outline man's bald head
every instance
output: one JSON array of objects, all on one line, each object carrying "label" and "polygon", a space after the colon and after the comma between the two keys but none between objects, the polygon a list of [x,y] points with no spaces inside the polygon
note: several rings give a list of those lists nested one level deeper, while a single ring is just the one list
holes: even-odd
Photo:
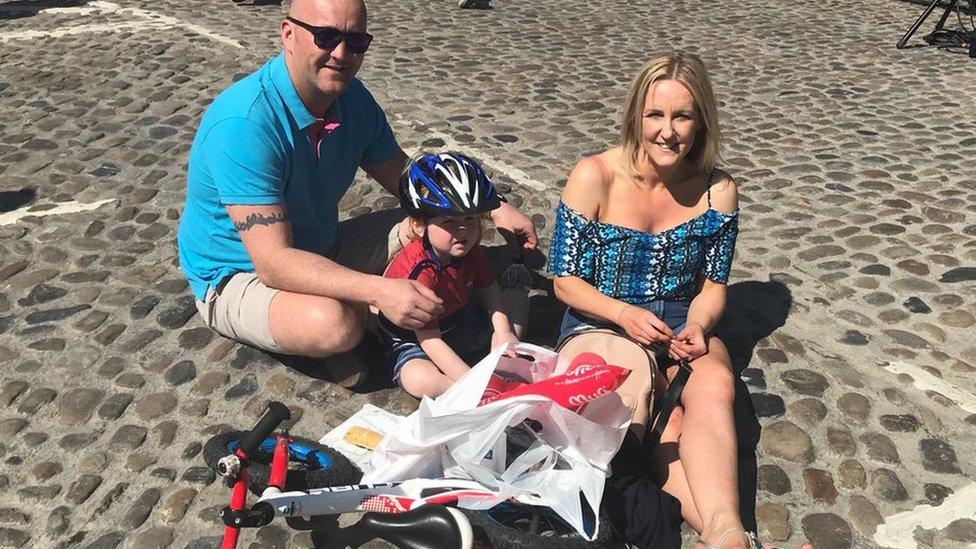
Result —
[{"label": "man's bald head", "polygon": [[[366,33],[366,10],[363,0],[293,0],[289,12],[289,17],[281,22],[280,32],[285,53],[285,63],[296,89],[306,106],[313,115],[321,117],[354,77],[362,65],[365,51],[352,52],[348,45],[347,33]],[[340,31],[341,42],[336,43],[328,39],[324,48],[317,45],[316,36],[319,32],[336,38],[335,30]],[[335,29],[317,31],[315,27]]]},{"label": "man's bald head", "polygon": [[356,28],[344,28],[340,30],[353,30],[366,31],[366,7],[363,0],[293,0],[289,10],[289,16],[317,26],[324,26],[326,21],[335,22],[344,21],[348,23],[356,22]]}]

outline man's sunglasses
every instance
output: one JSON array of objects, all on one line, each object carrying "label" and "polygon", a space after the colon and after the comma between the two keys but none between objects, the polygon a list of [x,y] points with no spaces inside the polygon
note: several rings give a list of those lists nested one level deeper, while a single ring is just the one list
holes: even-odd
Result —
[{"label": "man's sunglasses", "polygon": [[351,53],[358,54],[362,54],[366,52],[373,38],[369,33],[363,32],[347,32],[331,27],[322,27],[314,26],[289,16],[288,15],[287,20],[307,30],[313,35],[315,44],[320,48],[324,50],[331,50],[337,47],[341,42],[345,41],[346,46]]}]

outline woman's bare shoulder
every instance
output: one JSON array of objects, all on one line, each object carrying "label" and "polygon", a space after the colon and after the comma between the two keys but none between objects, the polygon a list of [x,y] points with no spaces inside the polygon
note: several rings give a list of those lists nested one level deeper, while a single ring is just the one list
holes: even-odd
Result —
[{"label": "woman's bare shoulder", "polygon": [[713,208],[719,211],[727,213],[733,213],[738,210],[738,186],[735,180],[728,172],[716,168],[712,173],[710,182],[711,202]]},{"label": "woman's bare shoulder", "polygon": [[583,214],[590,219],[597,219],[599,211],[613,178],[614,169],[606,156],[612,151],[602,153],[586,157],[579,161],[572,171],[562,192],[562,200],[566,205]]}]

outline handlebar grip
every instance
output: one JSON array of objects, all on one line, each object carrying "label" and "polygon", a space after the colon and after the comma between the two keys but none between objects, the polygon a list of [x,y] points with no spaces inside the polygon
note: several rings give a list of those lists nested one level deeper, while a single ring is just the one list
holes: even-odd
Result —
[{"label": "handlebar grip", "polygon": [[241,438],[239,450],[245,457],[249,457],[254,452],[264,439],[274,431],[282,422],[290,419],[291,415],[287,407],[278,401],[273,401],[268,404],[268,409],[255,426]]}]

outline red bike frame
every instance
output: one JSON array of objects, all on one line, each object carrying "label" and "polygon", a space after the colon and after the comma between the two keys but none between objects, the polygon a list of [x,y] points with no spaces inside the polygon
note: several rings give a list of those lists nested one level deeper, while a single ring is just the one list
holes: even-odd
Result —
[{"label": "red bike frame", "polygon": [[[289,445],[292,439],[286,435],[276,435],[276,443],[273,455],[268,482],[268,486],[274,486],[280,490],[284,490],[289,459]],[[247,511],[246,499],[248,490],[249,476],[247,469],[249,458],[240,447],[234,453],[241,461],[241,469],[233,485],[229,503],[230,512],[241,514]],[[225,525],[221,549],[236,549],[241,527],[239,526]]]}]

